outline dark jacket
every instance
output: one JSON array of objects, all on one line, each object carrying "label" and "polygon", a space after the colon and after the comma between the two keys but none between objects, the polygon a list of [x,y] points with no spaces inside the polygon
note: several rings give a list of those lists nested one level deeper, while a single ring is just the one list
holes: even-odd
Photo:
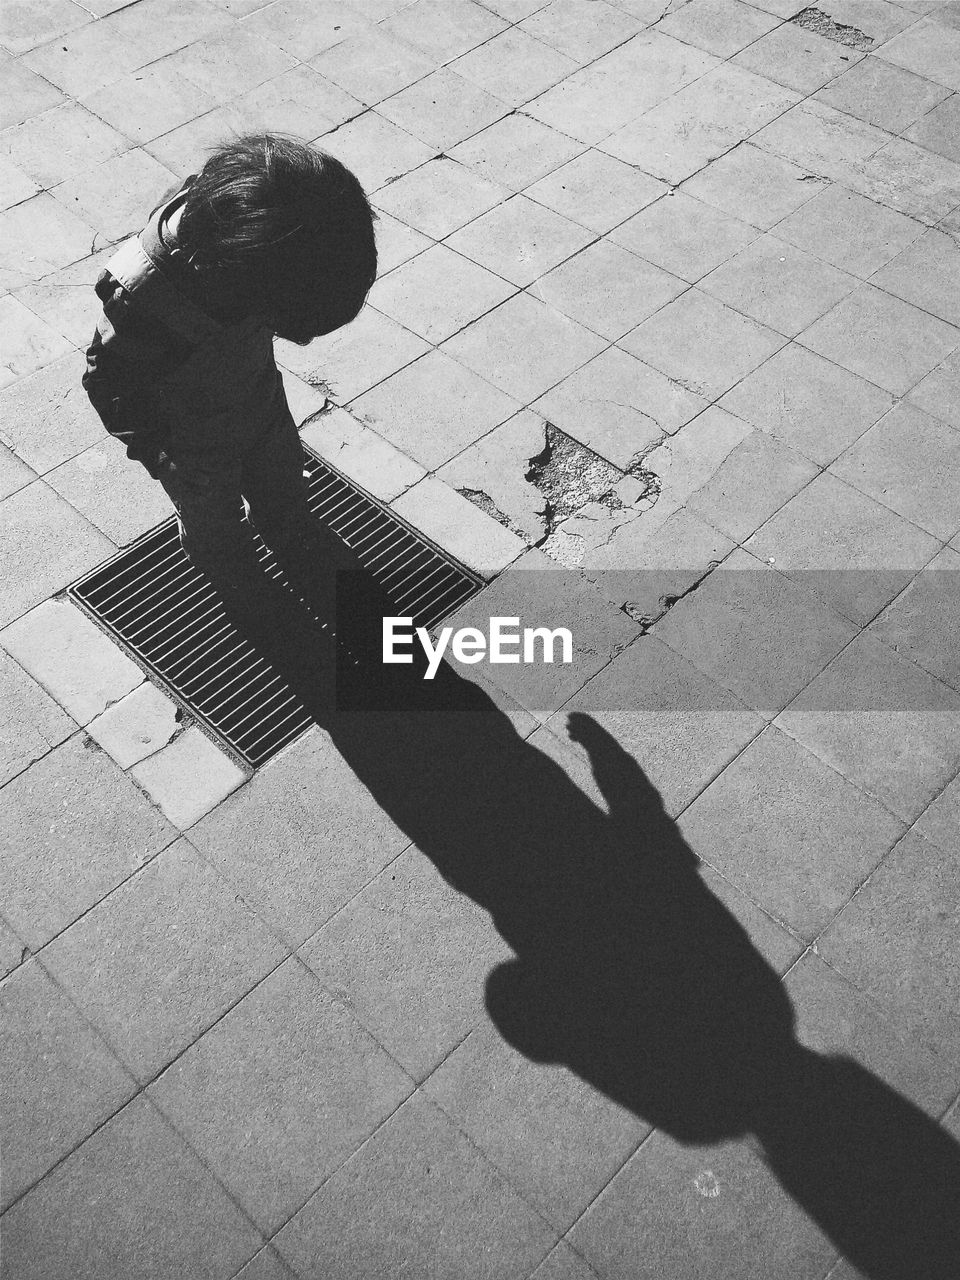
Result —
[{"label": "dark jacket", "polygon": [[209,460],[226,452],[242,451],[275,412],[285,412],[282,384],[273,356],[272,333],[257,317],[232,315],[228,299],[211,308],[199,277],[165,227],[185,198],[186,186],[154,211],[143,231],[123,244],[97,281],[96,290],[104,308],[88,351],[83,385],[107,430],[125,445],[128,457],[141,461],[155,478],[163,467],[162,453],[187,462],[192,454]]}]

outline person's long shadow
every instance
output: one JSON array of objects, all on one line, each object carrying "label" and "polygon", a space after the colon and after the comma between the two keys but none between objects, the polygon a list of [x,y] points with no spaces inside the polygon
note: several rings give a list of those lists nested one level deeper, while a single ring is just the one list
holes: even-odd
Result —
[{"label": "person's long shadow", "polygon": [[[939,1125],[851,1058],[818,1055],[797,1043],[792,1008],[782,984],[734,917],[703,885],[698,862],[639,766],[600,725],[586,715],[569,716],[569,734],[585,748],[608,812],[593,803],[556,762],[524,740],[486,694],[444,664],[433,683],[422,680],[422,665],[384,668],[375,654],[359,666],[339,662],[334,699],[327,653],[316,678],[300,660],[286,672],[353,771],[450,884],[483,906],[517,957],[490,973],[485,996],[490,1016],[506,1040],[531,1060],[561,1064],[680,1143],[701,1144],[750,1137],[780,1182],[852,1263],[873,1280],[957,1280],[960,1275],[960,1148]],[[375,617],[381,604],[374,599],[364,616]]]}]

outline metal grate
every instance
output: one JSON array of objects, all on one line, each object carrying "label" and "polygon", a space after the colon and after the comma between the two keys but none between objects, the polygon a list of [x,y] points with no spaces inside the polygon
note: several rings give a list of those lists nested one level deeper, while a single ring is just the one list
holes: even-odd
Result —
[{"label": "metal grate", "polygon": [[[181,549],[174,516],[68,588],[68,595],[228,748],[254,769],[307,729],[314,720],[282,678],[227,619],[218,596],[205,577],[190,564]],[[432,628],[483,587],[483,580],[447,555],[348,478],[304,448],[311,512],[346,541],[396,604],[399,614],[414,617],[415,625]],[[257,538],[257,552],[267,575],[284,581],[270,550]]]}]

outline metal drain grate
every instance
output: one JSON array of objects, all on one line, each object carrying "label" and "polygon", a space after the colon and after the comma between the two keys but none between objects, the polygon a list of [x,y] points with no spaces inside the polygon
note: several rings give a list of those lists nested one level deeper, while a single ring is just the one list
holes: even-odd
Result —
[{"label": "metal drain grate", "polygon": [[[180,548],[174,516],[70,587],[68,595],[186,708],[252,768],[258,766],[315,723],[283,679],[233,627],[208,579],[191,566]],[[397,605],[398,614],[414,617],[415,625],[432,628],[483,587],[483,580],[434,546],[382,504],[305,448],[311,511],[345,540]],[[282,575],[267,547],[258,538],[256,547],[266,573],[282,581]]]}]

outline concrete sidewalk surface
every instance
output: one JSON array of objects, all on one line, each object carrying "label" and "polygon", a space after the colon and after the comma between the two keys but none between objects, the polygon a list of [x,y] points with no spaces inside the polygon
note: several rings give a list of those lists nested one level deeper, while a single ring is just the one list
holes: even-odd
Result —
[{"label": "concrete sidewalk surface", "polygon": [[[3,1028],[0,1267],[3,1280],[695,1280],[955,1280],[960,1274],[960,644],[960,257],[960,0],[112,0],[23,0],[0,9],[0,940]],[[66,587],[168,517],[166,496],[103,430],[79,383],[99,308],[92,286],[116,246],[218,141],[250,131],[292,132],[353,168],[378,214],[379,278],[355,323],[304,348],[276,342],[288,398],[308,446],[482,578],[481,591],[445,625],[486,629],[493,616],[569,625],[579,648],[570,667],[443,663],[433,684],[398,675],[405,697],[364,712],[332,714],[254,772],[242,764],[65,595]]]}]

